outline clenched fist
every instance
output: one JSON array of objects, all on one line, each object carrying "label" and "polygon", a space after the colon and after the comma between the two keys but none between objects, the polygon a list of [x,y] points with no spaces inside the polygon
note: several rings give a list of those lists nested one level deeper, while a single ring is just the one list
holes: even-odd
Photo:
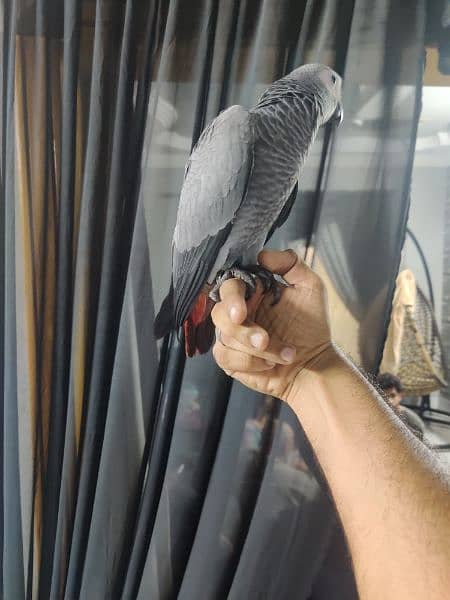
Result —
[{"label": "clenched fist", "polygon": [[320,362],[320,357],[329,351],[333,352],[325,290],[322,280],[291,250],[281,251],[264,251],[258,256],[260,265],[283,277],[288,286],[282,286],[280,302],[273,306],[271,294],[264,295],[259,288],[249,300],[245,300],[245,286],[242,281],[235,279],[228,280],[221,286],[220,295],[221,301],[214,306],[212,316],[217,332],[217,339],[213,349],[214,356],[219,366],[230,375],[247,386],[265,394],[269,394],[289,402],[293,391],[297,390],[301,379]]}]

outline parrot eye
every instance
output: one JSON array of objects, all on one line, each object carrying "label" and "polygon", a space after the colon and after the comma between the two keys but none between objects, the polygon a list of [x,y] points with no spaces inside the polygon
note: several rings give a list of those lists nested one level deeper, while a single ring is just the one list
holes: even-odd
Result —
[{"label": "parrot eye", "polygon": [[333,74],[332,73],[331,78],[332,84],[335,85],[337,80],[335,75]]}]

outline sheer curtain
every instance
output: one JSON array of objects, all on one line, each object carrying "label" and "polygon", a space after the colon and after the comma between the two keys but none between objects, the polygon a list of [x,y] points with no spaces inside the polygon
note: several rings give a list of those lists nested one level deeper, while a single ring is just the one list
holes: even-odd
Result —
[{"label": "sheer curtain", "polygon": [[186,158],[205,124],[226,106],[236,103],[251,105],[268,83],[303,62],[326,62],[344,75],[346,120],[333,139],[329,129],[321,132],[302,175],[299,196],[290,218],[272,241],[277,247],[295,247],[323,274],[329,288],[336,338],[366,368],[377,369],[407,215],[411,158],[419,110],[425,13],[422,0],[401,3],[390,0],[198,0],[189,3],[178,0],[3,0],[1,37],[1,262],[0,334],[4,350],[0,362],[2,454],[1,596],[5,598],[203,598],[331,598],[356,597],[343,539],[329,495],[300,426],[288,408],[236,385],[216,368],[210,356],[185,361],[176,337],[158,345],[152,336],[152,321],[169,282],[171,237]]}]

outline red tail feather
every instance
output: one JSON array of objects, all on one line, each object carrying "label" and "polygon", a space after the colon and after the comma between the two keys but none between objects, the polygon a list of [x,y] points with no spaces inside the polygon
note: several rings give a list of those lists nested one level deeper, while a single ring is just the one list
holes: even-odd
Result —
[{"label": "red tail feather", "polygon": [[202,354],[207,352],[213,343],[214,335],[214,327],[210,314],[214,303],[205,292],[201,292],[198,297],[189,315],[183,324],[185,339],[185,351],[187,356],[191,357],[197,354]]}]

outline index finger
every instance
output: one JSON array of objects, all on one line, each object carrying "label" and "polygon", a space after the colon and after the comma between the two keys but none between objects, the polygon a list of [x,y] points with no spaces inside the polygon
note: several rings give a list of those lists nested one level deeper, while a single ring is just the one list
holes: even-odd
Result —
[{"label": "index finger", "polygon": [[245,298],[246,292],[246,287],[244,282],[238,279],[227,279],[221,286],[219,291],[220,297],[232,322],[239,325],[245,321],[247,317],[247,307]]},{"label": "index finger", "polygon": [[247,286],[243,281],[236,278],[225,281],[221,286],[219,292],[221,301],[225,307],[232,322],[239,325],[243,323],[255,313],[264,296],[264,290],[261,282],[256,279],[256,289],[251,293],[250,298],[246,298]]}]

